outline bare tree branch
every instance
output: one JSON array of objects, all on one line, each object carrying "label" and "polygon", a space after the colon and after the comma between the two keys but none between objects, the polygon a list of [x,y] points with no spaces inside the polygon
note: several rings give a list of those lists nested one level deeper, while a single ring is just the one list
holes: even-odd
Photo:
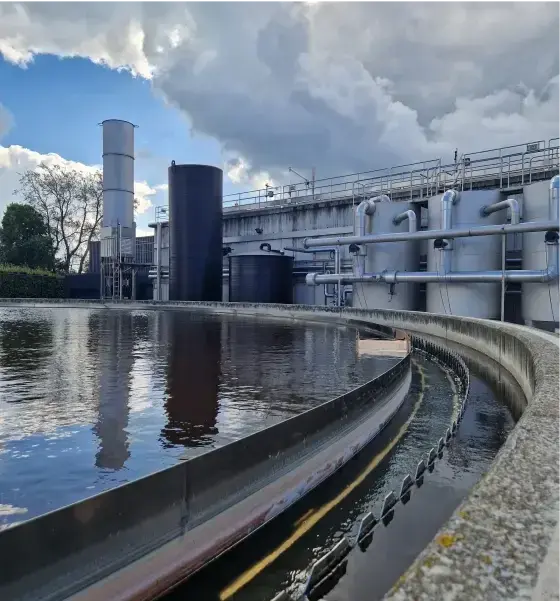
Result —
[{"label": "bare tree branch", "polygon": [[45,222],[48,234],[52,239],[56,254],[64,271],[75,270],[82,274],[89,250],[89,243],[98,235],[102,219],[102,172],[85,173],[55,165],[50,166],[43,163],[34,170],[29,170],[21,175],[18,193],[41,214]]}]

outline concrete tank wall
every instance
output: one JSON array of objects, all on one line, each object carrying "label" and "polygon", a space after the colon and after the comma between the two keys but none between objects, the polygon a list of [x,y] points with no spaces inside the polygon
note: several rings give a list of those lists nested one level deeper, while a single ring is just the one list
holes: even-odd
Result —
[{"label": "concrete tank wall", "polygon": [[[427,283],[426,302],[426,311],[433,313],[494,319],[500,317],[500,284],[488,283],[443,283]],[[501,240],[498,235],[472,238],[460,238],[453,241],[453,249],[451,253],[451,271],[456,272],[466,271],[497,270],[501,269]],[[506,222],[506,211],[501,211],[482,218],[480,212],[482,207],[500,201],[500,194],[498,190],[463,191],[452,210],[452,228],[498,224]],[[428,229],[442,229],[441,210],[441,194],[430,199],[428,203]],[[443,251],[434,248],[433,241],[429,241],[427,249],[427,271],[443,273]]]},{"label": "concrete tank wall", "polygon": [[[522,317],[527,326],[535,322],[542,326],[543,322],[558,328],[559,314],[559,282],[557,281],[546,283],[527,283],[522,285]],[[549,219],[549,201],[550,197],[549,182],[538,182],[524,187],[524,221],[541,221]],[[546,249],[544,240],[545,232],[536,232],[523,234],[523,248],[522,255],[523,269],[530,269],[541,270],[547,268],[547,260]]]},{"label": "concrete tank wall", "polygon": [[[358,308],[368,309],[381,308],[399,310],[412,310],[416,308],[418,288],[418,284],[397,284],[391,289],[390,285],[383,283],[371,283],[366,284],[355,284],[353,288],[353,305]],[[366,273],[377,273],[385,270],[408,271],[417,271],[419,267],[419,244],[415,241],[368,245],[365,266]],[[396,232],[406,232],[409,228],[409,223],[406,219],[398,225],[393,224],[394,217],[407,210],[412,209],[417,215],[417,224],[421,223],[419,207],[411,203],[401,202],[381,202],[376,204],[375,212],[369,219],[369,231],[373,234],[378,234]]]}]

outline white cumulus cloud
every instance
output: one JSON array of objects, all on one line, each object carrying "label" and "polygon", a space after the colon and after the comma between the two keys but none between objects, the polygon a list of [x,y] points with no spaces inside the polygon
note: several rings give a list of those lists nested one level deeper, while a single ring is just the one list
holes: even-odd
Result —
[{"label": "white cumulus cloud", "polygon": [[546,2],[454,3],[66,3],[0,4],[0,52],[6,60],[24,66],[40,53],[81,57],[152,80],[154,88],[189,117],[193,129],[221,141],[230,179],[252,186],[264,179],[283,180],[289,166],[307,173],[315,165],[319,177],[440,157],[451,158],[454,148],[467,152],[558,136],[559,4]]},{"label": "white cumulus cloud", "polygon": [[[19,188],[20,175],[27,170],[33,170],[43,163],[49,165],[59,165],[85,173],[94,173],[102,168],[98,165],[86,165],[82,163],[68,160],[55,153],[43,154],[34,151],[17,145],[6,147],[0,145],[0,218],[9,203],[23,201],[16,192]],[[158,186],[152,187],[145,181],[135,181],[134,186],[135,196],[138,201],[136,215],[142,215],[152,207],[152,200],[157,193]]]}]

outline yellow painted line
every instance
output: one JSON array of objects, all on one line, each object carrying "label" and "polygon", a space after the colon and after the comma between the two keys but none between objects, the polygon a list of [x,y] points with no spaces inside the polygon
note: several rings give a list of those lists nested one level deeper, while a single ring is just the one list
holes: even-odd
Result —
[{"label": "yellow painted line", "polygon": [[315,510],[313,509],[309,509],[306,513],[301,516],[294,524],[294,528],[299,526],[309,517],[313,514]]},{"label": "yellow painted line", "polygon": [[421,379],[421,390],[410,416],[397,433],[394,439],[380,452],[375,456],[358,477],[330,501],[309,515],[305,514],[295,531],[278,547],[246,571],[220,592],[219,599],[223,601],[230,598],[253,579],[287,550],[314,526],[332,509],[347,497],[351,492],[355,490],[389,453],[404,435],[415,416],[423,400],[426,376],[423,368],[413,360],[414,367],[418,369]]}]

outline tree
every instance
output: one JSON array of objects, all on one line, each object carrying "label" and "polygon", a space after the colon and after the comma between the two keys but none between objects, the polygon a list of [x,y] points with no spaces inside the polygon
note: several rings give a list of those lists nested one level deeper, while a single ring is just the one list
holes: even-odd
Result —
[{"label": "tree", "polygon": [[2,262],[20,266],[26,266],[32,268],[54,269],[54,250],[52,241],[47,232],[47,227],[40,214],[31,206],[22,204],[12,203],[6,209],[2,221],[2,228],[0,232],[0,253]]},{"label": "tree", "polygon": [[68,272],[73,268],[79,273],[83,272],[88,252],[88,245],[97,235],[101,226],[103,189],[101,172],[84,172],[58,165],[49,166],[43,162],[34,170],[27,170],[20,178],[20,188],[15,192],[40,214],[46,227],[47,235],[51,239],[55,254],[63,271]]}]

